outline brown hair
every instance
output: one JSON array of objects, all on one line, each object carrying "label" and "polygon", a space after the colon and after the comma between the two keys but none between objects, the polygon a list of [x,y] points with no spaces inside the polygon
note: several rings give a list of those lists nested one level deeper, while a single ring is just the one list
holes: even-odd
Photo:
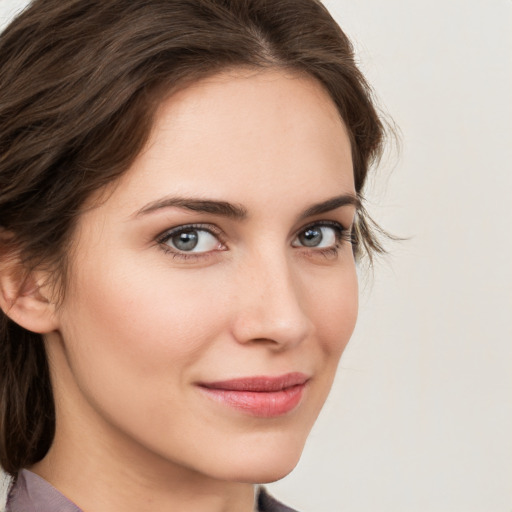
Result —
[{"label": "brown hair", "polygon": [[[356,192],[360,195],[370,166],[380,155],[384,129],[373,104],[371,91],[355,63],[350,41],[318,0],[36,0],[8,26],[0,38],[0,258],[17,253],[28,270],[46,264],[65,283],[67,245],[84,201],[95,191],[117,178],[128,168],[147,140],[155,110],[162,98],[175,89],[226,68],[240,66],[285,68],[307,73],[322,82],[338,109],[351,138]],[[0,311],[0,465],[11,474],[42,459],[51,445],[55,428],[55,416],[49,371],[42,336],[19,327]],[[354,250],[383,251],[370,230],[364,211],[359,213],[354,238]]]}]

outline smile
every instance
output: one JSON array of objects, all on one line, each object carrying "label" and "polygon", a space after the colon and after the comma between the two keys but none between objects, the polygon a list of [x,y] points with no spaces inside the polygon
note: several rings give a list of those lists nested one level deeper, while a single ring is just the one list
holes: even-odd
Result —
[{"label": "smile", "polygon": [[267,418],[281,416],[295,409],[300,403],[307,385],[308,377],[301,373],[291,373],[278,377],[253,377],[197,384],[199,388],[206,396],[213,400],[242,411],[250,415]]}]

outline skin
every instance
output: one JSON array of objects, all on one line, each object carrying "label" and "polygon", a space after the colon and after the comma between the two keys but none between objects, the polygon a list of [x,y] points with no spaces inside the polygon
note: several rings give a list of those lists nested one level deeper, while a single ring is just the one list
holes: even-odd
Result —
[{"label": "skin", "polygon": [[[58,309],[48,300],[53,325],[46,331],[46,344],[51,368],[57,411],[57,433],[49,454],[32,469],[87,511],[103,512],[153,510],[252,512],[254,483],[274,481],[288,474],[298,461],[307,436],[329,392],[340,356],[353,331],[357,314],[357,281],[351,244],[343,238],[333,239],[337,222],[349,230],[356,210],[351,204],[303,217],[306,209],[340,195],[355,196],[350,145],[346,130],[330,97],[314,79],[278,70],[255,71],[239,70],[219,74],[176,93],[161,104],[149,143],[128,171],[81,215],[74,238],[65,299]],[[290,412],[273,418],[256,417],[210,399],[201,392],[196,383],[252,376],[276,376],[299,371],[310,377],[300,404]],[[200,231],[202,252],[184,255],[159,236],[167,230],[192,223],[213,231],[213,235]],[[243,219],[212,212],[193,211],[185,206],[162,206],[169,197],[229,202],[246,213]],[[301,246],[300,236],[310,223],[331,223],[322,231],[327,248]]]}]

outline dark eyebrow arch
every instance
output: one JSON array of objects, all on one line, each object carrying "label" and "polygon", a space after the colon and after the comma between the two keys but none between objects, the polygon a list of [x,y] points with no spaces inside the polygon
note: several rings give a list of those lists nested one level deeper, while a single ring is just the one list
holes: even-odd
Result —
[{"label": "dark eyebrow arch", "polygon": [[223,201],[200,199],[181,197],[167,197],[155,201],[148,204],[136,212],[134,216],[137,217],[151,213],[164,208],[176,207],[196,212],[212,214],[240,220],[247,218],[247,211],[245,207]]},{"label": "dark eyebrow arch", "polygon": [[[244,206],[230,203],[225,201],[204,199],[199,199],[180,197],[167,197],[152,202],[148,204],[134,214],[134,218],[149,214],[164,208],[175,207],[184,209],[196,212],[205,213],[231,218],[237,220],[243,220],[247,218],[248,214],[247,210]],[[328,212],[344,206],[350,205],[359,210],[361,202],[357,196],[350,194],[343,194],[311,206],[302,212],[299,218],[303,219]]]},{"label": "dark eyebrow arch", "polygon": [[323,214],[344,206],[354,206],[358,211],[361,207],[361,202],[359,198],[355,195],[351,194],[346,194],[334,197],[320,203],[314,205],[308,208],[301,214],[300,218],[303,219],[317,215]]}]

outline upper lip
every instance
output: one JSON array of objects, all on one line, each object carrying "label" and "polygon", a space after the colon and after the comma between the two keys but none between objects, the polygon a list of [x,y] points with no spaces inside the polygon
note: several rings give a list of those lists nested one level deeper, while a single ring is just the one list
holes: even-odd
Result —
[{"label": "upper lip", "polygon": [[209,382],[202,382],[198,385],[209,389],[214,389],[230,391],[268,392],[273,392],[278,391],[295,386],[305,384],[309,379],[307,375],[299,372],[295,372],[277,376],[256,376]]}]

